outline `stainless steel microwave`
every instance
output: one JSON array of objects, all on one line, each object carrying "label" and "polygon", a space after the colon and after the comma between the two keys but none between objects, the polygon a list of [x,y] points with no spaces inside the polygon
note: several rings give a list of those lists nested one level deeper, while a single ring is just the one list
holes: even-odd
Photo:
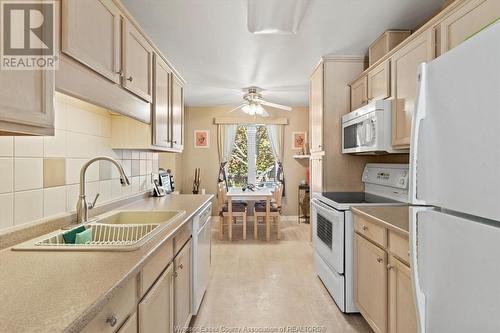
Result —
[{"label": "stainless steel microwave", "polygon": [[409,150],[393,150],[391,140],[392,140],[391,123],[391,112],[392,101],[388,100],[377,100],[343,116],[342,119],[342,153],[349,154],[376,154],[399,153],[407,153]]}]

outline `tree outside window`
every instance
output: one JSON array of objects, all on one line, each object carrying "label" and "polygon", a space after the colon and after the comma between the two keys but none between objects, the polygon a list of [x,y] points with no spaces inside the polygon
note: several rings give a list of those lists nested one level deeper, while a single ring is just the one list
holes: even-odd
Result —
[{"label": "tree outside window", "polygon": [[276,162],[272,150],[266,127],[263,125],[239,125],[237,128],[234,147],[227,167],[228,182],[230,187],[242,187],[249,184],[259,185],[267,183],[274,183],[276,179]]}]

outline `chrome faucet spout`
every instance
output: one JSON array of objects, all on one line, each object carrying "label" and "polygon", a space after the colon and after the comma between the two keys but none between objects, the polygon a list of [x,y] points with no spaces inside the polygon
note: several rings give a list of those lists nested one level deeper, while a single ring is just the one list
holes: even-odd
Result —
[{"label": "chrome faucet spout", "polygon": [[126,175],[124,170],[121,164],[116,160],[110,157],[103,156],[99,156],[92,159],[85,163],[82,167],[80,173],[80,191],[76,209],[77,213],[77,224],[86,223],[88,220],[88,211],[93,208],[97,199],[99,195],[98,193],[96,197],[92,203],[88,203],[86,199],[86,185],[85,187],[86,172],[89,166],[95,162],[100,161],[107,161],[111,163],[116,166],[120,174],[120,182],[122,186],[126,186],[130,185],[130,181]]}]

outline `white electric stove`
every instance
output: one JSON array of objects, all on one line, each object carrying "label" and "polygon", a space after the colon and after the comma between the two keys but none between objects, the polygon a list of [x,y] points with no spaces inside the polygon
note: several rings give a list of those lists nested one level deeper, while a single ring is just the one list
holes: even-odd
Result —
[{"label": "white electric stove", "polygon": [[349,313],[358,311],[354,303],[353,256],[354,230],[352,214],[350,208],[356,206],[405,205],[408,201],[408,164],[367,164],[362,175],[362,180],[365,186],[365,192],[332,192],[314,193],[311,201],[313,232],[314,260],[317,274],[335,301],[341,311]]}]

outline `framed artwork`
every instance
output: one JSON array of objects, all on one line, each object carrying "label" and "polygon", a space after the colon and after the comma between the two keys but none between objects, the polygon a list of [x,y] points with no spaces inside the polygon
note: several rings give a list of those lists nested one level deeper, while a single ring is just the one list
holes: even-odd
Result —
[{"label": "framed artwork", "polygon": [[292,149],[295,150],[303,150],[304,146],[306,142],[306,132],[293,132],[292,135],[293,135],[292,142]]},{"label": "framed artwork", "polygon": [[210,146],[210,130],[194,130],[194,148],[209,148]]}]

